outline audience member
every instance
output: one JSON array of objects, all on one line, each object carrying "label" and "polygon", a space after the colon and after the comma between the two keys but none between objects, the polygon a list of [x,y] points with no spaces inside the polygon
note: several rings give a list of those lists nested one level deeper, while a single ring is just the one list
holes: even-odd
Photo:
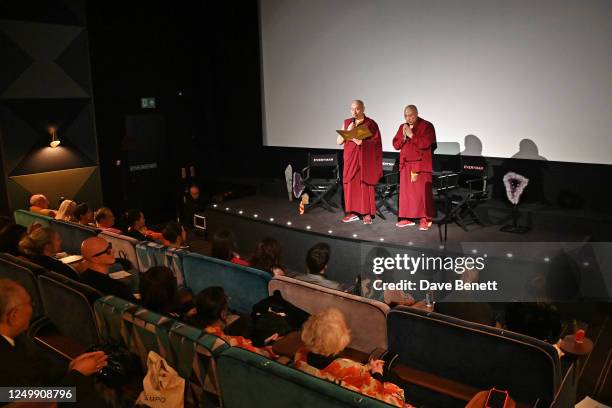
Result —
[{"label": "audience member", "polygon": [[19,249],[19,242],[25,237],[27,233],[27,229],[21,225],[17,224],[9,224],[4,227],[0,232],[0,252],[4,252],[16,256],[22,255]]},{"label": "audience member", "polygon": [[250,266],[268,272],[274,276],[280,276],[285,275],[285,271],[281,263],[281,257],[282,249],[279,242],[273,238],[267,237],[257,244],[255,252],[252,256],[250,262]]},{"label": "audience member", "polygon": [[128,286],[119,281],[114,279],[109,276],[110,267],[115,263],[115,256],[112,244],[100,237],[90,237],[83,241],[81,248],[81,253],[84,259],[84,264],[86,268],[81,275],[81,281],[97,289],[105,295],[114,295],[131,302],[136,301]]},{"label": "audience member", "polygon": [[75,280],[80,280],[78,274],[73,268],[54,257],[61,251],[61,245],[62,241],[60,235],[50,227],[42,227],[32,231],[31,233],[23,237],[19,243],[19,248],[20,252],[33,262],[47,269],[61,274]]},{"label": "audience member", "polygon": [[220,230],[214,234],[212,242],[212,249],[211,256],[215,258],[245,266],[249,266],[249,262],[241,258],[236,249],[235,236],[230,230]]},{"label": "audience member", "polygon": [[85,353],[75,358],[59,373],[53,371],[53,366],[41,356],[30,355],[27,350],[35,350],[27,344],[28,338],[23,334],[28,330],[32,314],[32,299],[26,290],[17,282],[6,279],[0,279],[0,362],[0,385],[5,386],[21,387],[44,386],[77,386],[78,400],[82,406],[91,406],[100,404],[93,396],[93,390],[91,381],[85,377],[93,375],[107,365],[107,355],[102,351]]},{"label": "audience member", "polygon": [[[205,332],[212,334],[224,340],[232,346],[242,348],[269,358],[276,358],[277,356],[272,350],[271,346],[260,347],[260,348],[253,346],[252,341],[242,336],[233,335],[229,335],[225,333],[230,328],[227,323],[228,311],[228,298],[222,287],[209,287],[201,291],[195,298],[196,315],[194,317],[194,322],[203,327]],[[271,341],[277,339],[279,335],[273,335],[267,340]]]},{"label": "audience member", "polygon": [[115,218],[113,212],[107,207],[102,207],[95,212],[94,220],[95,218],[96,227],[103,231],[117,234],[121,234],[123,232],[119,229],[114,227],[115,222]]},{"label": "audience member", "polygon": [[343,290],[343,285],[338,282],[327,279],[326,275],[330,258],[330,245],[321,242],[316,244],[307,251],[306,258],[306,274],[301,274],[296,276],[297,279],[311,283],[338,290]]},{"label": "audience member", "polygon": [[[486,325],[495,326],[496,324],[495,312],[489,303],[480,301],[476,296],[473,291],[457,290],[452,292],[441,302],[435,303],[435,309],[437,312],[465,320]],[[479,272],[475,269],[466,269],[461,276],[462,281],[467,284],[477,283],[479,280]]]},{"label": "audience member", "polygon": [[81,203],[76,206],[74,213],[74,217],[79,224],[89,226],[93,225],[94,218],[93,211],[87,203]]},{"label": "audience member", "polygon": [[168,223],[167,223],[162,231],[162,243],[166,246],[174,248],[181,248],[186,239],[186,232],[184,228],[177,222],[173,221]]},{"label": "audience member", "polygon": [[136,209],[129,209],[125,214],[126,229],[125,234],[136,239],[140,241],[155,240],[162,241],[162,234],[158,232],[150,231],[146,226],[146,221],[144,215],[140,210]]},{"label": "audience member", "polygon": [[384,360],[373,360],[364,365],[349,359],[340,357],[341,352],[346,348],[350,341],[350,333],[342,313],[336,309],[328,309],[310,317],[303,326],[301,336],[304,346],[297,351],[295,357],[295,368],[335,383],[339,383],[344,387],[402,408],[405,403],[404,393],[403,389],[393,383],[383,381],[383,372]]},{"label": "audience member", "polygon": [[177,281],[173,274],[172,270],[164,266],[155,266],[150,268],[144,273],[140,275],[139,290],[141,298],[141,305],[146,308],[157,313],[177,318],[182,318],[193,306],[192,299],[185,299],[184,292],[180,292],[177,287]]},{"label": "audience member", "polygon": [[79,222],[74,216],[74,212],[77,206],[76,202],[69,200],[63,200],[61,203],[55,216],[55,219],[60,220],[72,222]]},{"label": "audience member", "polygon": [[45,195],[41,194],[36,194],[30,197],[30,211],[36,213],[47,216],[51,217],[55,217],[56,213],[54,210],[48,208],[49,206],[49,201]]}]

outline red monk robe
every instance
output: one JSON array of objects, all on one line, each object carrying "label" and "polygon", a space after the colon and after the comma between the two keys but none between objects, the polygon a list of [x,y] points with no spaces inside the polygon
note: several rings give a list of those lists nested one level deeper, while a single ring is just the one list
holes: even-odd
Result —
[{"label": "red monk robe", "polygon": [[[400,150],[400,175],[399,208],[398,218],[423,219],[431,220],[435,214],[435,208],[433,200],[432,183],[432,144],[436,143],[435,130],[433,124],[419,117],[418,116],[412,128],[413,138],[404,137],[403,128],[404,124],[400,125],[393,141],[393,145],[396,150]],[[411,172],[418,173],[416,181],[411,181]]]},{"label": "red monk robe", "polygon": [[[365,126],[369,129],[373,136],[363,140],[360,146],[349,140],[344,142],[344,155],[343,184],[345,204],[345,213],[352,214],[369,215],[373,217],[376,212],[375,187],[382,175],[382,143],[379,128],[376,122],[366,116],[363,122],[357,126]],[[343,129],[347,129],[352,122],[353,118],[344,119]]]}]

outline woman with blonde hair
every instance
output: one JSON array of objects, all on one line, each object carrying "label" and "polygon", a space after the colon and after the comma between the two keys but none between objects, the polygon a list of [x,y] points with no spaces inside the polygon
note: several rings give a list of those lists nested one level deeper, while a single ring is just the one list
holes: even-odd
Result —
[{"label": "woman with blonde hair", "polygon": [[304,346],[297,351],[295,357],[295,368],[315,376],[337,383],[346,388],[399,407],[411,406],[405,403],[404,392],[402,388],[390,382],[383,382],[383,370],[384,360],[372,360],[366,365],[339,356],[350,342],[350,332],[346,324],[344,317],[340,311],[332,308],[311,316],[303,326],[301,336]]},{"label": "woman with blonde hair", "polygon": [[66,221],[75,222],[76,220],[73,214],[76,207],[76,202],[69,200],[63,200],[59,207],[59,208],[54,219]]},{"label": "woman with blonde hair", "polygon": [[47,269],[61,274],[75,280],[79,280],[79,276],[74,269],[55,258],[56,254],[61,251],[61,245],[62,241],[60,235],[56,231],[49,227],[42,227],[32,231],[32,232],[21,239],[19,243],[19,250],[31,261]]}]

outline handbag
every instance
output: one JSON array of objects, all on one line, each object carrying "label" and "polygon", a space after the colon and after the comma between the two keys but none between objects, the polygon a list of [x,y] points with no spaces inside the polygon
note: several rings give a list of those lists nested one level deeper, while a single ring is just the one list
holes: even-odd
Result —
[{"label": "handbag", "polygon": [[182,408],[184,405],[184,400],[185,380],[179,376],[175,369],[170,366],[163,357],[153,351],[149,351],[147,359],[147,373],[143,380],[143,390],[135,404],[156,408]]}]

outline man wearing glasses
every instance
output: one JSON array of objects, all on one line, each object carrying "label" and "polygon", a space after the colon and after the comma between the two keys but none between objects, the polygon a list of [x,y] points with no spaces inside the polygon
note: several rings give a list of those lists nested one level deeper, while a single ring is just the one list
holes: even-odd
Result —
[{"label": "man wearing glasses", "polygon": [[112,244],[99,237],[92,237],[83,241],[81,248],[81,253],[87,268],[81,275],[82,282],[93,287],[101,292],[105,295],[114,295],[130,302],[136,302],[136,300],[127,286],[119,281],[112,279],[109,275],[109,269],[115,262],[115,252],[112,247]]}]

